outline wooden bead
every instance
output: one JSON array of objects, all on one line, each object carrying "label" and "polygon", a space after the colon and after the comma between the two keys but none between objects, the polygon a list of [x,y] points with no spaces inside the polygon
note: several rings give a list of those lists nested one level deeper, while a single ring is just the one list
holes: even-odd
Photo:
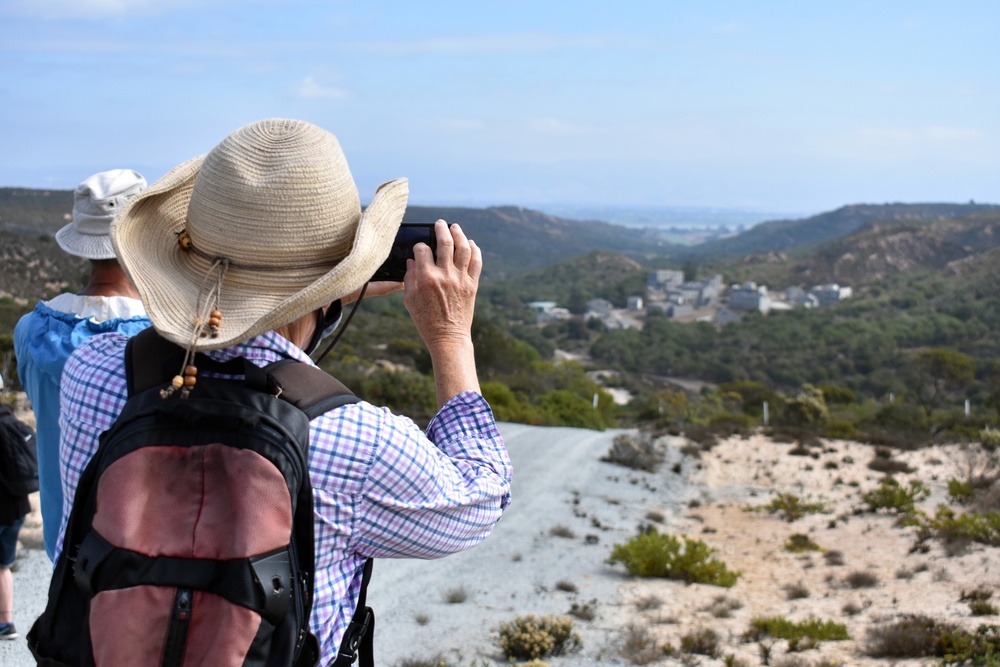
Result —
[{"label": "wooden bead", "polygon": [[192,376],[197,375],[198,371],[197,367],[193,365],[187,365],[184,370],[184,375],[188,376]]},{"label": "wooden bead", "polygon": [[194,387],[197,382],[197,378],[193,375],[189,375],[184,378],[183,382],[186,388]]},{"label": "wooden bead", "polygon": [[209,319],[209,326],[212,327],[218,328],[221,324],[221,319],[217,317],[213,316]]},{"label": "wooden bead", "polygon": [[191,239],[187,232],[182,230],[177,236],[178,242],[181,248],[185,250],[189,249],[191,247],[192,243]]},{"label": "wooden bead", "polygon": [[181,375],[176,375],[172,380],[172,385],[174,389],[178,389],[182,387],[184,383],[184,379]]},{"label": "wooden bead", "polygon": [[222,316],[222,312],[220,310],[216,309],[210,313],[210,317],[214,319],[217,319],[221,321]]}]

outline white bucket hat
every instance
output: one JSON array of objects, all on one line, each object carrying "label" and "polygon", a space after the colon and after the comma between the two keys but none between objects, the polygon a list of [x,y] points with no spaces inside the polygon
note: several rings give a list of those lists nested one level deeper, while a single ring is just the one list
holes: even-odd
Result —
[{"label": "white bucket hat", "polygon": [[[267,119],[239,128],[207,154],[177,166],[127,205],[111,228],[118,259],[137,288],[154,327],[164,337],[192,351],[220,349],[288,323],[360,288],[386,259],[407,205],[408,183],[404,177],[380,186],[370,204],[362,214],[358,193],[336,136],[314,125],[298,120]],[[219,312],[221,321],[208,324],[214,310]]]},{"label": "white bucket hat", "polygon": [[95,174],[88,178],[75,188],[72,222],[57,232],[56,239],[61,248],[67,253],[88,259],[110,259],[116,257],[110,235],[110,227],[115,217],[124,207],[127,201],[146,188],[147,181],[140,173],[127,169],[116,169]]}]

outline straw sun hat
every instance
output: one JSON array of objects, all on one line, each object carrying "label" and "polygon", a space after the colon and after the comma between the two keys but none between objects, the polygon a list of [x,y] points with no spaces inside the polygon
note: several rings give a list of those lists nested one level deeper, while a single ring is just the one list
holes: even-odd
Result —
[{"label": "straw sun hat", "polygon": [[[206,155],[182,163],[127,204],[112,226],[112,238],[120,261],[139,292],[154,327],[162,336],[194,352],[223,348],[288,323],[360,288],[386,259],[405,210],[409,185],[404,177],[382,185],[362,214],[358,193],[336,136],[303,120],[268,119],[237,129]],[[209,328],[212,311],[220,312],[222,321]]]}]

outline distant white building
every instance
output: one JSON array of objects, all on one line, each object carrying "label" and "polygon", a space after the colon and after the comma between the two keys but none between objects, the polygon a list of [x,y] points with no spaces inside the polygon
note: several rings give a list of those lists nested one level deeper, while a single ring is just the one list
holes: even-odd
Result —
[{"label": "distant white building", "polygon": [[678,285],[684,282],[684,276],[683,271],[675,270],[658,270],[647,273],[647,290],[657,290],[662,291]]},{"label": "distant white building", "polygon": [[585,307],[584,317],[597,316],[601,317],[611,315],[613,308],[613,304],[605,299],[598,298],[587,301]]},{"label": "distant white building", "polygon": [[627,298],[627,303],[626,307],[628,311],[633,312],[638,312],[643,310],[643,298],[640,296],[631,296]]},{"label": "distant white building", "polygon": [[798,307],[813,308],[819,305],[818,299],[814,296],[798,286],[792,286],[785,289],[785,299],[787,303],[794,307]]},{"label": "distant white building", "polygon": [[537,313],[543,313],[557,307],[557,303],[553,301],[535,301],[527,304],[528,307]]},{"label": "distant white building", "polygon": [[852,296],[852,287],[841,287],[836,282],[823,285],[819,285],[812,288],[809,293],[816,298],[819,306],[829,306],[837,303]]},{"label": "distant white building", "polygon": [[730,290],[729,308],[735,310],[757,310],[765,314],[771,307],[771,300],[766,286],[758,286],[755,282],[749,281],[741,285],[733,285]]}]

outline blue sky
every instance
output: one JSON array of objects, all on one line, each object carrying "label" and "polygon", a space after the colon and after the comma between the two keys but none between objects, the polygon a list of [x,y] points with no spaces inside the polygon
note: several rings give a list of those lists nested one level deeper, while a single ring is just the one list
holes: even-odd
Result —
[{"label": "blue sky", "polygon": [[474,205],[563,203],[612,205],[733,207],[809,213],[858,202],[1000,200],[1000,3],[991,0],[789,2],[565,1],[360,2],[272,0],[0,0],[0,186],[71,188],[90,173],[116,167],[135,167],[152,181],[183,160],[208,151],[234,128],[274,115],[309,120],[334,132],[343,145],[364,202],[385,179],[409,176],[413,203]]}]

